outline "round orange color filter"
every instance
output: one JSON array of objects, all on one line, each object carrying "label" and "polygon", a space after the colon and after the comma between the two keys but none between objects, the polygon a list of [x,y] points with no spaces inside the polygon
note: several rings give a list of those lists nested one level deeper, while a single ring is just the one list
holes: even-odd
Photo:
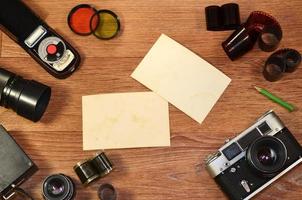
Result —
[{"label": "round orange color filter", "polygon": [[97,13],[97,10],[91,6],[87,4],[80,4],[72,9],[69,14],[68,17],[68,24],[71,30],[75,33],[79,35],[90,35],[97,27],[99,22],[99,18],[93,17],[95,18],[91,18]]}]

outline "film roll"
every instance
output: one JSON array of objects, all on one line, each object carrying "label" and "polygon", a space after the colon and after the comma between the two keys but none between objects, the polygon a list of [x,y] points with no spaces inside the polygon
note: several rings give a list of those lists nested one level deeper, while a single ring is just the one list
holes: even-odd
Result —
[{"label": "film roll", "polygon": [[85,161],[77,163],[75,167],[74,165],[74,170],[78,176],[82,184],[86,185],[93,181],[99,177],[98,171],[95,168],[90,162],[90,160],[85,160]]},{"label": "film roll", "polygon": [[222,44],[223,49],[231,60],[235,60],[246,53],[251,50],[254,45],[258,40],[259,47],[264,51],[271,51],[275,50],[278,46],[282,38],[282,30],[280,25],[275,18],[268,14],[264,12],[260,11],[253,11],[250,15],[245,23],[235,30]]},{"label": "film roll", "polygon": [[285,72],[290,73],[294,72],[298,67],[301,63],[301,55],[297,50],[291,49],[280,49],[271,55],[267,60],[265,64],[263,74],[266,80],[273,82],[278,80],[282,77]]},{"label": "film roll", "polygon": [[265,64],[264,70],[263,71],[263,75],[267,81],[274,82],[282,78],[284,71],[285,73],[285,68],[286,66],[283,58],[274,56],[270,56],[272,57],[269,57]]},{"label": "film roll", "polygon": [[240,26],[238,29],[233,32],[227,40],[222,43],[222,46],[228,57],[232,60],[234,60],[239,57],[251,50],[256,42],[256,40],[253,36],[249,34],[249,32],[244,26]]},{"label": "film roll", "polygon": [[267,52],[271,52],[277,49],[282,38],[282,30],[277,26],[267,26],[265,27],[264,27],[258,39],[258,45],[260,49]]},{"label": "film roll", "polygon": [[286,62],[286,69],[285,71],[290,73],[294,72],[301,63],[301,55],[297,50],[291,49],[286,49],[284,55]]},{"label": "film roll", "polygon": [[83,161],[78,163],[74,166],[74,170],[77,175],[79,178],[82,184],[87,185],[93,181],[99,178],[103,177],[108,174],[113,170],[113,165],[104,152],[101,152],[94,157]]}]

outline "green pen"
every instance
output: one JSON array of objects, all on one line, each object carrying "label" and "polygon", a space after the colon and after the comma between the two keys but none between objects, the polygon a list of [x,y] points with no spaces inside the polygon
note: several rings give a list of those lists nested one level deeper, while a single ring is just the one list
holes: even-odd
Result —
[{"label": "green pen", "polygon": [[255,89],[261,94],[265,96],[269,99],[285,108],[290,112],[294,111],[295,109],[295,107],[291,104],[274,95],[268,91],[262,88],[256,87],[255,85]]}]

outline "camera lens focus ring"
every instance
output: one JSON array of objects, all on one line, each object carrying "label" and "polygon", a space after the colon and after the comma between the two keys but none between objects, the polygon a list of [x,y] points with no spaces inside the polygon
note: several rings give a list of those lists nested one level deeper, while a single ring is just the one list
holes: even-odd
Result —
[{"label": "camera lens focus ring", "polygon": [[280,171],[283,167],[287,159],[287,150],[285,146],[281,140],[275,137],[271,136],[265,136],[258,139],[252,143],[249,147],[247,151],[247,160],[249,165],[263,176],[270,176],[274,175]]}]

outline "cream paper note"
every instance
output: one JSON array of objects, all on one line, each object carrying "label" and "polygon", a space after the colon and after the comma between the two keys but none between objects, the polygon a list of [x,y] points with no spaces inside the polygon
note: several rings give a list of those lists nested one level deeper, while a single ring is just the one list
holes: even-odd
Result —
[{"label": "cream paper note", "polygon": [[140,92],[136,93],[121,93],[103,94],[87,96],[82,96],[83,120],[83,150],[106,149],[145,147],[170,146],[169,113],[168,102],[153,92]]},{"label": "cream paper note", "polygon": [[162,97],[192,118],[201,124],[205,118],[231,81],[232,80],[206,61],[201,58],[194,53],[167,36],[162,34],[154,45],[131,75],[135,79]]}]

